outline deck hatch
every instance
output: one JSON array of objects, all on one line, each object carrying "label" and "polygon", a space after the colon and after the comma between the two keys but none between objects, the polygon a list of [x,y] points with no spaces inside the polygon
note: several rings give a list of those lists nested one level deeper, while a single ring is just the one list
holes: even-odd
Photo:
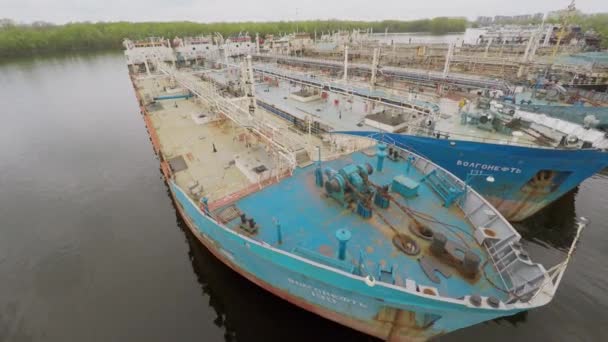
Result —
[{"label": "deck hatch", "polygon": [[173,172],[177,172],[182,171],[188,169],[188,167],[183,157],[183,156],[180,155],[169,160],[169,162],[170,166],[173,171]]}]

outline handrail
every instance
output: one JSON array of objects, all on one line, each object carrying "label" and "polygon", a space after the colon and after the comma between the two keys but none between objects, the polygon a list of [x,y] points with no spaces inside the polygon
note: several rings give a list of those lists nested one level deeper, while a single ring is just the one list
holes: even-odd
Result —
[{"label": "handrail", "polygon": [[272,127],[266,127],[264,123],[258,120],[254,120],[252,116],[237,105],[223,97],[211,86],[204,89],[197,85],[192,83],[187,79],[188,74],[182,73],[172,68],[167,68],[159,61],[157,61],[157,66],[160,71],[169,76],[175,77],[177,82],[197,96],[214,105],[219,109],[221,113],[240,126],[252,129],[260,136],[264,138],[277,148],[278,153],[288,162],[292,169],[295,168],[296,162],[293,151],[288,150],[284,145],[274,139],[276,137],[268,137],[262,132],[265,130],[272,130]]}]

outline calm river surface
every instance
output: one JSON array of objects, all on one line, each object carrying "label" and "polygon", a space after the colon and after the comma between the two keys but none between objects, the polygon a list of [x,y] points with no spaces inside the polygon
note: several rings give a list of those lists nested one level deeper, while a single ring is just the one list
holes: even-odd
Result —
[{"label": "calm river surface", "polygon": [[[0,341],[373,341],[369,337],[325,320],[285,303],[253,285],[225,267],[195,241],[174,209],[140,115],[122,55],[117,53],[30,60],[0,63]],[[608,176],[598,175],[583,183],[578,189],[520,226],[532,256],[542,261],[558,261],[574,235],[573,218],[586,215],[593,222],[587,229],[555,299],[549,306],[524,314],[478,325],[443,337],[441,341],[468,341],[486,339],[494,341],[602,341],[608,334]]]}]

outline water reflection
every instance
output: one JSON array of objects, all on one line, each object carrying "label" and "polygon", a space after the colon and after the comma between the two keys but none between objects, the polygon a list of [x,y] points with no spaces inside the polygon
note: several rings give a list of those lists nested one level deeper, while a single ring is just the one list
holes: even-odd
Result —
[{"label": "water reflection", "polygon": [[513,326],[517,326],[518,324],[525,323],[527,320],[529,312],[527,311],[523,311],[511,316],[507,316],[496,319],[492,321],[498,323],[504,322],[508,322]]},{"label": "water reflection", "polygon": [[576,233],[576,221],[575,198],[579,190],[577,186],[576,188],[566,194],[528,219],[514,225],[520,233],[524,240],[532,241],[565,251],[570,247]]}]

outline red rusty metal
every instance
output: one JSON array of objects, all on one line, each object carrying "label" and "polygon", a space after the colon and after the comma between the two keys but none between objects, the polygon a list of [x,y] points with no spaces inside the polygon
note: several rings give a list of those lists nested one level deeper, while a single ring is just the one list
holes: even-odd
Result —
[{"label": "red rusty metal", "polygon": [[152,122],[146,111],[144,109],[144,120],[149,133],[149,135],[155,151],[158,154],[160,151],[160,141],[157,134]]},{"label": "red rusty metal", "polygon": [[171,178],[171,170],[169,165],[168,162],[164,161],[162,161],[161,164],[161,169],[164,176],[167,181]]},{"label": "red rusty metal", "polygon": [[291,174],[290,170],[287,170],[281,174],[277,177],[272,177],[262,182],[253,184],[245,188],[230,194],[209,204],[209,210],[212,211],[218,208],[222,207],[226,205],[234,202],[248,195],[258,191],[269,185],[276,183],[287,176]]}]

